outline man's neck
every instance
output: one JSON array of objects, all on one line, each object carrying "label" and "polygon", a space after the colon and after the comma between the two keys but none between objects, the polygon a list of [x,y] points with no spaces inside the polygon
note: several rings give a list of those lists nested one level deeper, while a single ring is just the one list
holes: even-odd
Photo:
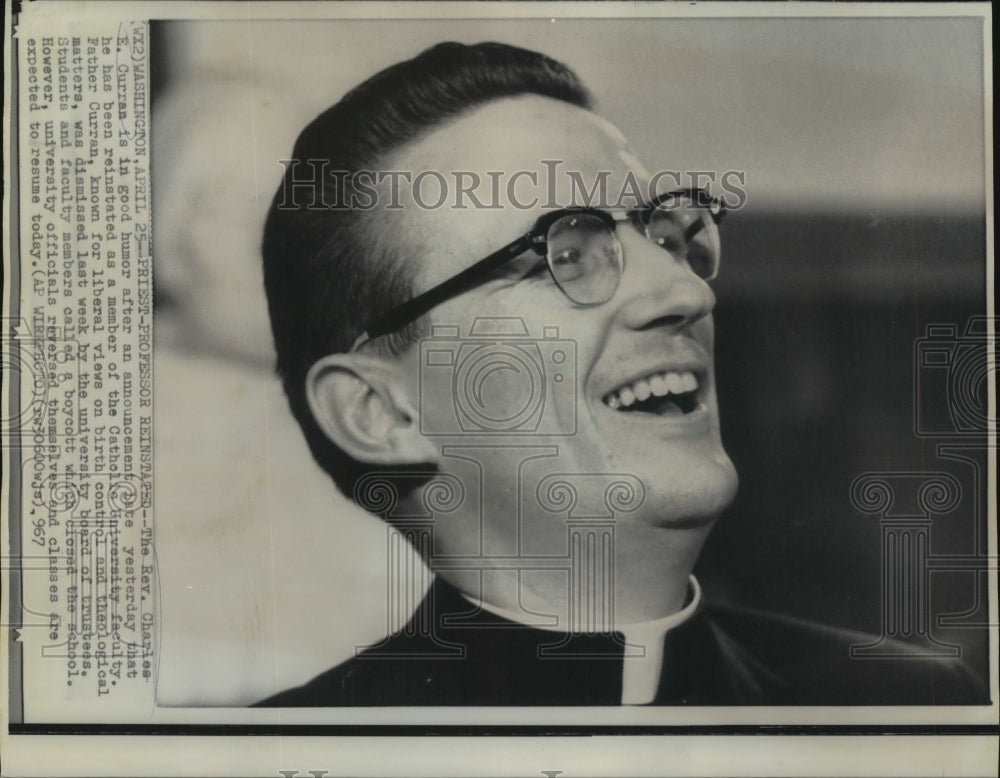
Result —
[{"label": "man's neck", "polygon": [[628,542],[618,533],[613,555],[602,555],[600,548],[584,549],[579,562],[567,570],[491,570],[448,572],[445,578],[470,598],[510,613],[522,615],[521,622],[570,631],[606,631],[624,625],[662,618],[682,610],[689,592],[689,577],[708,532],[707,526],[681,530],[657,528],[644,538],[634,537]]}]

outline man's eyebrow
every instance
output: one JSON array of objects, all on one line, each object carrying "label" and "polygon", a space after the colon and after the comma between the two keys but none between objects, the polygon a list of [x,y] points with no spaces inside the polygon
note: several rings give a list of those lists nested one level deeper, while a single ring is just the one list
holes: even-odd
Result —
[{"label": "man's eyebrow", "polygon": [[545,258],[529,248],[523,252],[498,266],[484,276],[484,280],[497,280],[506,278],[523,277],[529,274],[540,265],[545,265]]}]

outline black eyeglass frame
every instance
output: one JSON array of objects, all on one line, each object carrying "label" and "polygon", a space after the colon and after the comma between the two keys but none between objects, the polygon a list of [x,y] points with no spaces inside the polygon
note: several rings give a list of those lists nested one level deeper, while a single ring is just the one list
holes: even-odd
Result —
[{"label": "black eyeglass frame", "polygon": [[[375,320],[352,344],[350,352],[354,352],[368,341],[402,328],[445,301],[476,286],[477,282],[495,269],[518,257],[530,249],[540,256],[545,256],[547,249],[546,237],[551,226],[566,215],[585,214],[598,217],[614,232],[618,221],[634,220],[645,227],[656,210],[671,210],[670,203],[686,197],[695,208],[705,208],[718,226],[726,212],[724,201],[703,189],[695,188],[671,191],[660,195],[640,207],[625,210],[622,218],[616,219],[611,211],[588,207],[571,207],[548,212],[539,217],[532,229],[517,239],[428,290],[397,306]],[[702,228],[702,221],[698,220],[689,225],[683,236],[689,242]],[[547,271],[552,275],[551,266],[546,262]]]}]

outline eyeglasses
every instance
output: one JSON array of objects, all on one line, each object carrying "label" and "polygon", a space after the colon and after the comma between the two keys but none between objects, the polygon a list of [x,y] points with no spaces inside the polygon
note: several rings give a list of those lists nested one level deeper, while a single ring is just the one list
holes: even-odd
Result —
[{"label": "eyeglasses", "polygon": [[617,223],[627,221],[633,223],[651,241],[665,250],[679,263],[704,281],[715,278],[719,269],[721,249],[718,226],[725,213],[723,202],[701,189],[687,189],[666,193],[635,209],[611,211],[586,207],[567,208],[543,214],[528,233],[427,291],[396,307],[369,324],[368,329],[356,339],[349,351],[355,351],[368,341],[402,328],[441,303],[484,282],[488,274],[530,250],[545,258],[548,271],[555,283],[571,302],[583,306],[599,305],[612,297],[622,277],[624,266],[622,245],[616,233]]}]

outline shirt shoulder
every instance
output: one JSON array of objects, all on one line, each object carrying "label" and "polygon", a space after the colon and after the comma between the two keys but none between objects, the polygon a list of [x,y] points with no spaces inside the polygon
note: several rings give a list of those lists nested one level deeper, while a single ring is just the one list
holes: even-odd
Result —
[{"label": "shirt shoulder", "polygon": [[257,707],[356,707],[406,705],[461,705],[470,703],[461,699],[461,685],[452,686],[440,684],[441,676],[454,674],[454,665],[463,661],[459,656],[450,658],[442,652],[435,653],[419,642],[399,635],[393,635],[374,648],[369,649],[317,676],[304,685],[279,693],[258,703]]},{"label": "shirt shoulder", "polygon": [[[715,643],[725,647],[753,672],[769,677],[776,692],[770,704],[822,705],[957,705],[990,704],[987,680],[979,676],[960,655],[946,656],[930,642],[917,640],[907,641],[883,638],[862,631],[828,625],[784,615],[736,607],[708,606],[706,616]],[[878,651],[865,650],[877,645]]]}]

